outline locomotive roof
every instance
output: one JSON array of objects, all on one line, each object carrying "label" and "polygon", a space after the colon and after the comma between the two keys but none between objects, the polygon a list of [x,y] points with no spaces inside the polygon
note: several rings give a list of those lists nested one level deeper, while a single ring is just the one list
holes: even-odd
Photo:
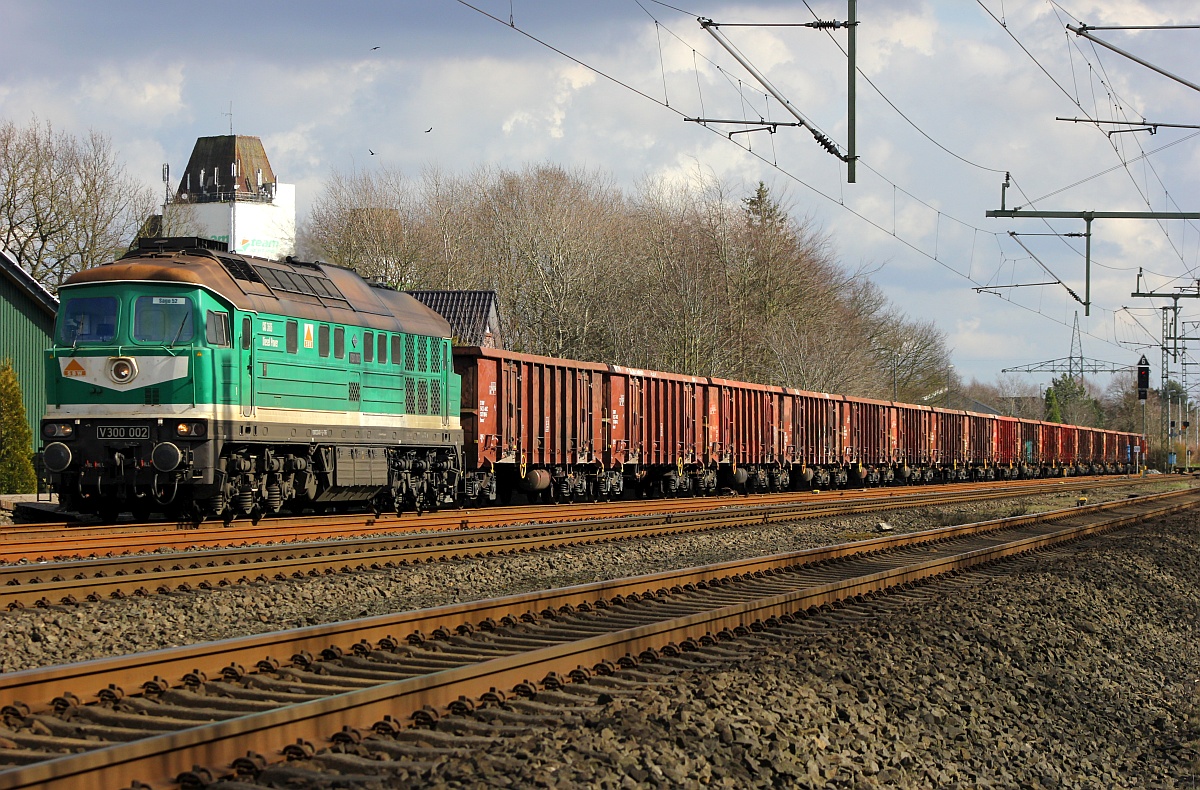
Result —
[{"label": "locomotive roof", "polygon": [[439,337],[451,337],[448,321],[413,297],[384,286],[369,284],[352,270],[317,262],[274,261],[215,250],[197,238],[195,247],[153,243],[163,240],[143,240],[142,246],[119,259],[72,275],[63,286],[119,281],[165,282],[203,286],[223,296],[241,310],[273,313],[309,320],[363,326],[374,329]]}]

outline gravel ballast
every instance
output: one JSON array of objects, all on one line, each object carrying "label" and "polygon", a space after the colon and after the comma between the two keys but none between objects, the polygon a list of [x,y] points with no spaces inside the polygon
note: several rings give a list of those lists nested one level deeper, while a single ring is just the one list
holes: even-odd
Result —
[{"label": "gravel ballast", "polygon": [[[1033,788],[1191,787],[1200,781],[1200,644],[1196,624],[1200,616],[1200,541],[1195,514],[1185,514],[923,586],[898,601],[890,598],[864,616],[852,609],[801,621],[803,636],[780,639],[750,637],[720,645],[725,657],[706,667],[679,670],[631,695],[611,694],[587,715],[515,727],[494,709],[474,714],[472,748],[434,763],[363,763],[355,787],[572,787]],[[461,716],[441,719],[439,730],[462,731]],[[267,771],[262,780],[306,767],[292,764]],[[332,786],[329,774],[310,774],[311,786]]]}]

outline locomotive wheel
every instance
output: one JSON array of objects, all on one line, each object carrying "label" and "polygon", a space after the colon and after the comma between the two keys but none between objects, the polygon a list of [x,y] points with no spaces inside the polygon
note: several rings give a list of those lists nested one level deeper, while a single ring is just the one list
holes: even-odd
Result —
[{"label": "locomotive wheel", "polygon": [[149,501],[138,500],[132,505],[131,510],[135,521],[142,522],[149,521],[151,516],[154,511],[153,506]]},{"label": "locomotive wheel", "polygon": [[123,512],[120,500],[115,501],[108,499],[101,503],[98,508],[97,514],[103,523],[108,524],[116,523],[121,512]]},{"label": "locomotive wheel", "polygon": [[190,528],[198,528],[206,519],[209,515],[199,502],[193,502],[188,506],[174,508],[171,514],[172,519],[182,524],[191,524]]}]

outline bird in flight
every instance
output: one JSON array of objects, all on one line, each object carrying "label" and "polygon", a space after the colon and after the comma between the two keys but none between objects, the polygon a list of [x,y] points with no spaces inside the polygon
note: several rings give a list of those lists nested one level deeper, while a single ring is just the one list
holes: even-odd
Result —
[{"label": "bird in flight", "polygon": [[428,133],[432,131],[433,127],[431,127],[427,129],[426,128],[425,133]]},{"label": "bird in flight", "polygon": [[380,49],[380,46],[375,46],[371,48],[372,51]]},{"label": "bird in flight", "polygon": [[369,154],[373,156],[375,153],[373,150],[369,149]]}]

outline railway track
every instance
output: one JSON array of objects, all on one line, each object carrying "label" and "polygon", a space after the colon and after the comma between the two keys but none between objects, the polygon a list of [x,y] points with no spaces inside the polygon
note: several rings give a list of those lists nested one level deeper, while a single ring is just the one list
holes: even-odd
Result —
[{"label": "railway track", "polygon": [[585,700],[613,690],[615,674],[636,675],[640,664],[683,661],[694,647],[782,629],[813,608],[883,591],[1197,505],[1200,491],[1183,491],[1041,514],[868,540],[849,544],[522,595],[0,676],[1,760],[15,766],[0,772],[0,788],[53,787],[137,787],[204,786],[214,777],[237,774],[250,781],[281,754],[287,759],[389,775],[383,755],[399,763],[414,753],[413,744],[438,739],[407,727],[428,725],[446,713],[502,704],[518,712],[565,695]]},{"label": "railway track", "polygon": [[[573,519],[619,515],[651,509],[664,512],[727,507],[732,503],[752,502],[766,504],[852,499],[902,498],[916,492],[931,493],[961,490],[976,484],[953,483],[814,491],[760,493],[746,496],[730,494],[710,497],[690,497],[485,507],[434,511],[418,515],[414,513],[376,515],[364,512],[342,514],[274,516],[255,524],[248,519],[237,520],[227,527],[215,522],[120,522],[108,524],[65,522],[24,523],[0,525],[0,543],[140,533],[212,533],[237,539],[246,534],[305,532],[312,530],[345,530],[349,533],[357,529],[382,528],[444,529],[460,526],[465,519],[468,526],[504,525],[525,521]],[[1014,491],[1047,487],[1074,487],[1122,480],[1126,481],[1142,479],[1135,476],[1100,475],[1034,479],[987,483],[981,487]]]},{"label": "railway track", "polygon": [[400,566],[474,556],[509,553],[614,540],[727,528],[742,525],[850,514],[873,510],[950,504],[1012,494],[990,488],[981,493],[964,489],[917,493],[884,499],[843,499],[814,502],[766,504],[636,516],[623,516],[537,525],[510,526],[380,537],[174,552],[0,566],[0,609],[6,610],[183,591],[336,573],[386,569]]},{"label": "railway track", "polygon": [[178,550],[240,546],[248,544],[347,539],[379,534],[422,533],[651,515],[664,516],[681,513],[717,512],[731,508],[795,506],[800,514],[807,510],[822,516],[843,505],[867,503],[871,509],[919,507],[944,502],[1039,495],[1088,488],[1102,488],[1161,482],[1137,478],[1104,476],[1069,478],[1055,481],[1033,480],[974,487],[955,485],[856,490],[821,493],[781,493],[749,497],[695,498],[629,501],[541,507],[517,507],[462,510],[403,517],[377,517],[367,514],[270,520],[254,526],[179,531],[169,524],[124,524],[100,526],[16,525],[0,528],[0,563],[36,562],[120,555],[139,551]]}]

